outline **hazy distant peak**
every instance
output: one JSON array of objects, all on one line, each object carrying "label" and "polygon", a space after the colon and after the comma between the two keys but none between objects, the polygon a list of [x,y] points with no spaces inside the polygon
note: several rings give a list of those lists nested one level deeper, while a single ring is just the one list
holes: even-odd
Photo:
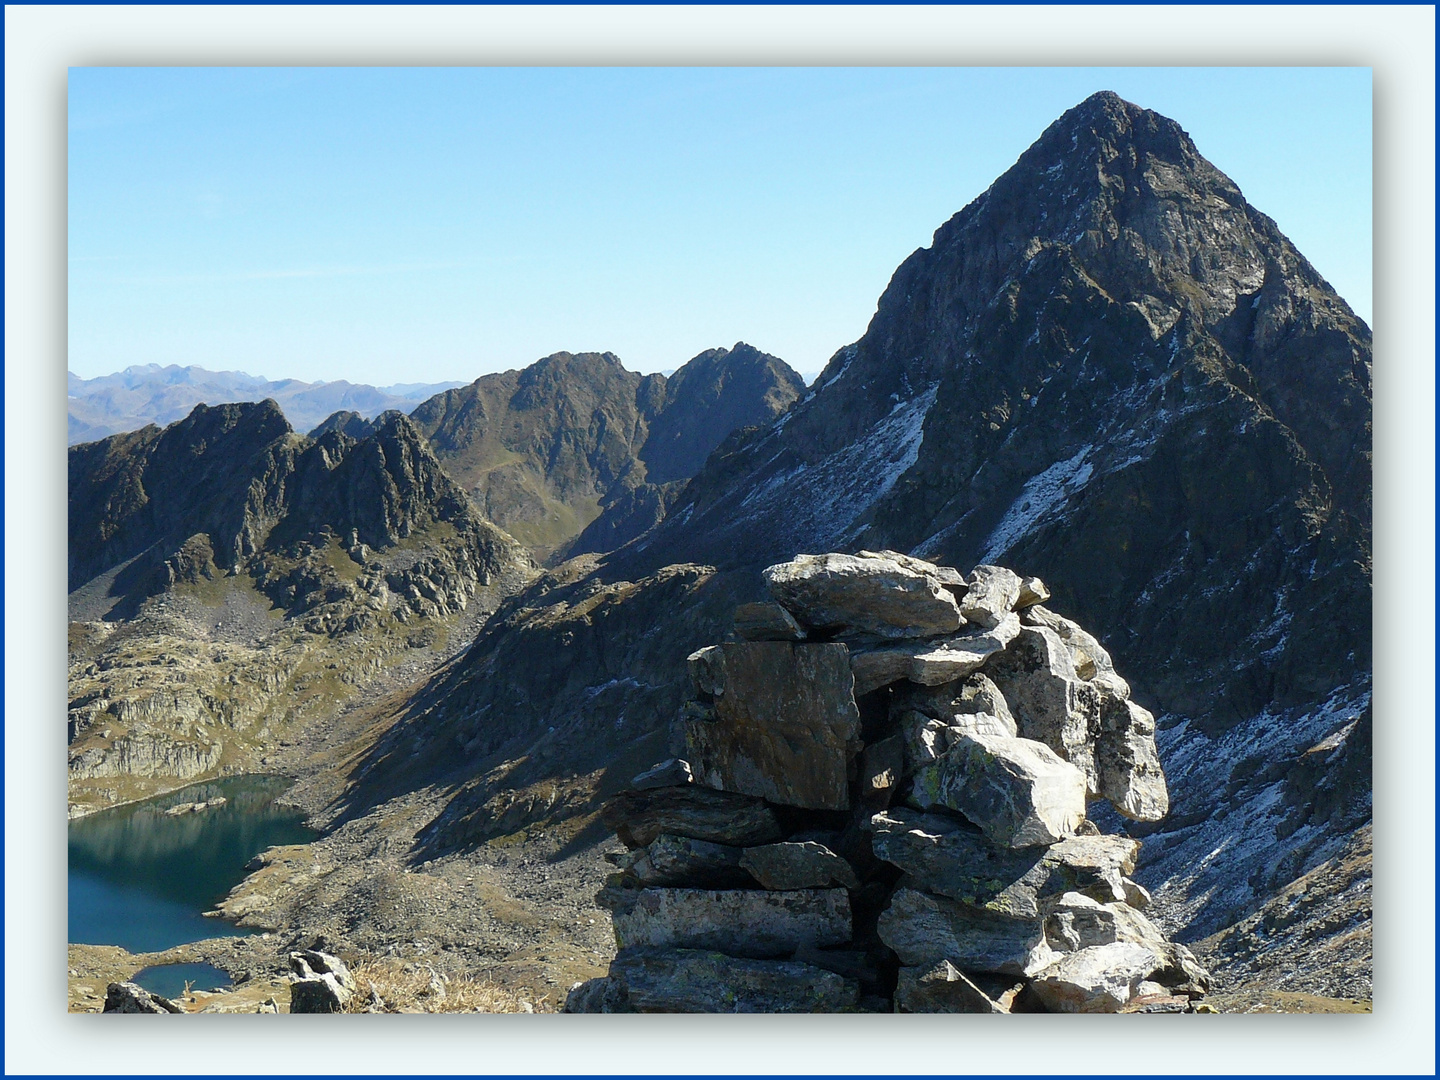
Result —
[{"label": "hazy distant peak", "polygon": [[71,444],[94,440],[119,431],[136,430],[152,423],[163,426],[186,416],[197,403],[212,405],[273,398],[297,430],[310,430],[337,411],[352,411],[363,416],[374,416],[390,408],[406,411],[435,394],[459,383],[405,384],[382,388],[341,380],[313,383],[295,379],[269,380],[239,371],[213,371],[197,366],[138,364],[112,374],[87,380],[68,372],[69,440]]}]

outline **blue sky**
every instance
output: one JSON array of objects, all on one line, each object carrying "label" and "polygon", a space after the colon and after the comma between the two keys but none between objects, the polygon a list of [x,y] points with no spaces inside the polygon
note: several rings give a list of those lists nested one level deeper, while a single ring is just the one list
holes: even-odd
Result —
[{"label": "blue sky", "polygon": [[611,350],[635,371],[672,369],[702,350],[745,340],[810,373],[863,332],[896,265],[987,186],[1063,111],[1102,88],[1176,119],[1254,205],[1269,215],[1365,320],[1371,313],[1371,86],[1369,69],[505,68],[71,68],[69,83],[69,368],[87,378],[150,361],[238,369],[269,377],[378,383],[468,380],[561,350]]}]

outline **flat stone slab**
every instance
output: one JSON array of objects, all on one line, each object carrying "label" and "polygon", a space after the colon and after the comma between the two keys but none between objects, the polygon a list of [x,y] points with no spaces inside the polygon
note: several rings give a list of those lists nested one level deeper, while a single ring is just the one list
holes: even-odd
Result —
[{"label": "flat stone slab", "polygon": [[663,833],[735,846],[748,846],[780,840],[782,833],[773,812],[761,799],[692,785],[620,792],[607,803],[601,819],[626,846],[633,849],[647,846]]},{"label": "flat stone slab", "polygon": [[685,949],[636,949],[620,951],[610,966],[610,979],[623,985],[629,1008],[637,1012],[700,1013],[812,1013],[854,1010],[859,1000],[859,984],[832,972],[800,961],[740,958],[713,951]]},{"label": "flat stone slab", "polygon": [[843,889],[780,891],[754,890],[713,890],[648,888],[628,894],[611,912],[618,948],[647,947],[713,949],[735,956],[763,958],[792,955],[801,946],[824,947],[849,942],[852,932],[849,893]]},{"label": "flat stone slab", "polygon": [[894,1000],[898,1011],[913,1013],[1009,1013],[1008,1009],[994,1001],[962,972],[946,959],[933,967],[904,967],[900,969]]},{"label": "flat stone slab", "polygon": [[848,763],[859,750],[859,713],[853,696],[848,647],[840,643],[738,642],[704,649],[707,684],[722,687],[715,699],[715,720],[685,719],[687,754],[698,783],[716,789],[762,797],[774,803],[816,809],[849,809]]},{"label": "flat stone slab", "polygon": [[685,760],[672,758],[658,764],[634,777],[630,786],[632,790],[645,790],[662,787],[681,786],[689,784],[694,780],[690,764]]},{"label": "flat stone slab", "polygon": [[741,855],[745,849],[671,834],[661,834],[646,847],[630,853],[627,861],[617,863],[643,886],[685,886],[703,888],[725,888],[747,885],[749,877],[740,866]]},{"label": "flat stone slab", "polygon": [[1011,613],[992,628],[972,630],[944,638],[854,649],[851,655],[851,667],[855,677],[855,694],[863,695],[883,686],[906,679],[915,683],[930,686],[957,681],[980,669],[992,656],[1003,651],[1022,629],[1019,618]]},{"label": "flat stone slab", "polygon": [[964,971],[1028,975],[1049,965],[1056,955],[1044,944],[1041,920],[1009,918],[901,885],[877,923],[880,939],[896,952],[904,966],[932,968],[945,959]]},{"label": "flat stone slab", "polygon": [[826,888],[833,885],[853,889],[859,887],[859,882],[853,869],[847,861],[822,844],[814,841],[781,843],[745,848],[738,864],[766,889],[783,890]]},{"label": "flat stone slab", "polygon": [[1094,888],[1112,895],[1123,888],[1124,874],[1133,870],[1140,842],[1120,836],[1071,837],[1051,846],[1015,849],[995,846],[972,826],[948,816],[897,807],[871,817],[872,846],[876,856],[902,869],[917,887],[1005,917],[1039,920],[1045,913],[1044,898]]},{"label": "flat stone slab", "polygon": [[1019,847],[1054,843],[1070,835],[1084,819],[1086,788],[1084,775],[1042,743],[1026,739],[995,738],[976,732],[959,732],[947,750],[931,764],[916,771],[911,797],[924,809],[939,805],[958,812],[976,825],[998,846]]},{"label": "flat stone slab", "polygon": [[772,596],[809,629],[826,633],[869,635],[882,638],[916,638],[955,633],[963,624],[958,603],[936,566],[905,557],[905,563],[873,554],[867,557],[838,554],[802,555],[791,561],[766,568],[761,575]]}]

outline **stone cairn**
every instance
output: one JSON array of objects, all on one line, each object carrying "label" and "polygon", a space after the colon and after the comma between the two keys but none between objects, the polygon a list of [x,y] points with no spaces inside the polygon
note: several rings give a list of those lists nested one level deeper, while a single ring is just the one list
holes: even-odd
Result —
[{"label": "stone cairn", "polygon": [[969,575],[891,551],[799,556],[762,573],[774,601],[739,606],[733,639],[688,657],[696,694],[676,721],[686,754],[653,767],[607,804],[603,818],[627,849],[606,856],[618,867],[596,900],[612,912],[618,951],[607,976],[572,988],[567,1012],[771,1012],[1193,1012],[1210,979],[1189,950],[1167,939],[1143,913],[1150,896],[1131,878],[1141,843],[1124,835],[1104,835],[1086,816],[1087,800],[1105,799],[1124,817],[1150,823],[1168,812],[1168,795],[1154,740],[1154,725],[1093,635],[1044,607],[1048,589],[1003,567],[980,565]]}]

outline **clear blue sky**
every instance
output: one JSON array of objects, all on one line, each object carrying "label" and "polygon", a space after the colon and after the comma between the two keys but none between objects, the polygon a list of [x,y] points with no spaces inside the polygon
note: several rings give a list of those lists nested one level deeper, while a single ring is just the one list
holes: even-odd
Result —
[{"label": "clear blue sky", "polygon": [[745,340],[810,373],[863,332],[895,266],[1004,170],[1063,111],[1101,88],[1174,118],[1368,322],[1371,310],[1371,85],[1369,68],[985,69],[71,68],[69,84],[69,368],[88,378],[142,362],[192,364],[268,376],[388,383],[471,379],[558,351],[612,350],[634,371],[673,369],[701,350]]}]

